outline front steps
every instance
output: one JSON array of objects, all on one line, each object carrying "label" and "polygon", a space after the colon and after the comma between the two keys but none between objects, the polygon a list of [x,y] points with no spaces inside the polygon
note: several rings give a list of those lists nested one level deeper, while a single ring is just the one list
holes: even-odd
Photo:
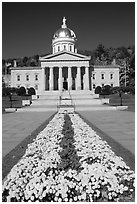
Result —
[{"label": "front steps", "polygon": [[84,107],[85,105],[89,106],[96,105],[101,105],[102,103],[103,102],[99,99],[99,95],[98,94],[94,94],[94,92],[89,90],[81,90],[75,91],[77,90],[73,90],[69,91],[62,91],[64,92],[58,91],[46,91],[40,92],[38,96],[39,96],[39,100],[37,102],[36,100],[34,105],[38,105],[38,106],[42,105],[46,105],[46,106],[50,104],[50,105],[57,106],[55,105],[60,104],[60,99],[64,99],[62,101],[62,105],[69,105],[73,103],[76,106],[80,106]]},{"label": "front steps", "polygon": [[56,111],[60,109],[61,108],[66,109],[70,108],[74,108],[76,110],[74,111],[83,110],[116,110],[115,107],[103,106],[102,100],[100,99],[98,94],[94,94],[92,91],[86,90],[88,91],[82,90],[78,91],[62,91],[64,92],[56,91],[46,91],[39,93],[38,98],[37,100],[33,100],[31,106],[24,108],[18,112],[27,111],[41,111],[39,112],[46,111]]},{"label": "front steps", "polygon": [[69,92],[70,94],[74,99],[79,98],[87,98],[85,97],[89,98],[90,95],[90,98],[99,98],[99,95],[98,94],[94,94],[94,92],[89,90],[81,90],[75,91],[77,90],[72,90],[70,91],[62,91],[64,92],[58,91],[46,91],[40,92],[37,94],[40,99],[48,99],[46,98],[51,99],[56,99],[60,97],[58,96],[65,95],[69,95]]}]

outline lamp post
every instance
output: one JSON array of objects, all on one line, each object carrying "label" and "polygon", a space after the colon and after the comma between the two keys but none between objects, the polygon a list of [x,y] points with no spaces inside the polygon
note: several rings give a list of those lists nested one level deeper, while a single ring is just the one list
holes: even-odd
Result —
[{"label": "lamp post", "polygon": [[120,89],[119,93],[120,99],[120,106],[124,105],[122,103],[122,91]]},{"label": "lamp post", "polygon": [[12,93],[10,93],[10,108],[12,108]]},{"label": "lamp post", "polygon": [[126,59],[125,61],[125,88],[126,86]]}]

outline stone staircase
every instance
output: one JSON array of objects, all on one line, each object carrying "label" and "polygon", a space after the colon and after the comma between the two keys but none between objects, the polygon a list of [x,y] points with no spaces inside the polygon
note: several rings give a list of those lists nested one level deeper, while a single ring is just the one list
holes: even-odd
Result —
[{"label": "stone staircase", "polygon": [[76,111],[81,110],[111,110],[109,109],[113,110],[115,108],[102,105],[102,101],[99,99],[99,95],[98,94],[94,94],[92,91],[86,90],[88,91],[82,90],[79,91],[62,91],[64,92],[56,91],[47,91],[39,93],[38,98],[32,102],[31,106],[23,108],[22,110],[20,108],[20,111],[38,111],[56,111],[61,107],[66,108],[73,107]]},{"label": "stone staircase", "polygon": [[71,91],[71,96],[76,106],[93,105],[101,105],[101,100],[99,99],[99,95],[97,94],[95,94],[91,91],[88,90],[84,91],[86,90],[83,90],[75,92]]}]

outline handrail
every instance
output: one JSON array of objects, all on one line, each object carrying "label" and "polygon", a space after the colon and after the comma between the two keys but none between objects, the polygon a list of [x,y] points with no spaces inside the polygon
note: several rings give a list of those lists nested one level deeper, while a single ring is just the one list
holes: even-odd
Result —
[{"label": "handrail", "polygon": [[71,101],[71,105],[66,105],[68,104],[64,105],[61,105],[62,97],[63,93],[63,89],[61,92],[61,95],[59,97],[59,102],[57,102],[57,110],[58,112],[59,108],[65,106],[70,107],[74,107],[74,112],[75,110],[75,104],[72,98],[70,91],[72,89],[70,89],[72,86],[68,89],[69,96]]},{"label": "handrail", "polygon": [[72,98],[70,91],[72,87],[72,85],[68,90],[70,98],[71,98],[71,104],[74,104],[74,107],[75,105]]}]

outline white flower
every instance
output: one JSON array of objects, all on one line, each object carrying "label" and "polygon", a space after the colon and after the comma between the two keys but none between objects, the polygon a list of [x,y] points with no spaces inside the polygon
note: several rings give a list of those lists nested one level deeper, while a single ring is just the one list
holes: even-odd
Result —
[{"label": "white flower", "polygon": [[75,201],[77,201],[77,197],[75,195],[74,200]]},{"label": "white flower", "polygon": [[68,202],[68,198],[67,197],[63,200],[66,202]]},{"label": "white flower", "polygon": [[[53,195],[53,200],[60,202],[64,201],[67,202],[86,200],[86,197],[89,197],[91,202],[94,201],[94,196],[99,197],[102,188],[106,185],[106,192],[108,195],[110,200],[118,194],[128,190],[132,192],[135,185],[134,181],[135,175],[125,163],[122,158],[115,155],[110,146],[97,135],[77,114],[70,112],[69,114],[74,132],[74,138],[75,142],[73,144],[77,152],[77,154],[80,158],[79,162],[83,168],[80,172],[70,169],[66,172],[63,170],[58,172],[58,165],[61,161],[60,153],[62,149],[60,142],[64,136],[62,132],[64,121],[64,112],[58,112],[43,131],[39,133],[32,143],[29,144],[24,155],[21,159],[12,169],[4,183],[3,188],[3,193],[5,189],[9,190],[9,196],[7,197],[7,201],[11,201],[11,197],[16,197],[17,199],[34,201],[34,199],[41,200],[49,193]],[[68,196],[73,188],[78,192],[78,195],[74,196],[68,200]],[[133,182],[133,186],[123,186],[123,181]]]},{"label": "white flower", "polygon": [[124,191],[127,191],[128,190],[128,186],[125,186],[124,189]]}]

